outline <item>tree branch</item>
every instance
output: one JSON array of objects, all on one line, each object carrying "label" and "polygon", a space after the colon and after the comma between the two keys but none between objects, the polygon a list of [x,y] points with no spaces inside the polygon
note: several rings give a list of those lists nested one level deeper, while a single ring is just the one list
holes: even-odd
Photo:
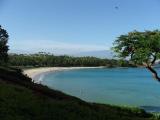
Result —
[{"label": "tree branch", "polygon": [[160,81],[160,77],[159,77],[157,72],[150,66],[146,66],[147,69],[151,72],[152,72],[153,77],[157,80],[158,80],[159,83]]},{"label": "tree branch", "polygon": [[133,59],[134,52],[132,52],[131,55],[131,59]]},{"label": "tree branch", "polygon": [[151,64],[152,66],[155,62],[157,58],[156,56],[156,52],[154,56],[152,53],[153,59],[151,62]]}]

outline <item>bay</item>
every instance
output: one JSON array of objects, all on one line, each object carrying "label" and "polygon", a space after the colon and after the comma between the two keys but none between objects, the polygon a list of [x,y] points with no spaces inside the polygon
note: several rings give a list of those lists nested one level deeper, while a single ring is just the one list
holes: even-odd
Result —
[{"label": "bay", "polygon": [[153,79],[151,73],[147,70],[144,68],[97,68],[93,69],[86,69],[72,70],[57,72],[49,73],[43,77],[43,81],[42,83],[54,89],[59,90],[70,95],[75,96],[82,99],[86,101],[100,103],[116,105],[129,106],[137,106],[145,109],[148,111],[160,111],[160,83]]}]

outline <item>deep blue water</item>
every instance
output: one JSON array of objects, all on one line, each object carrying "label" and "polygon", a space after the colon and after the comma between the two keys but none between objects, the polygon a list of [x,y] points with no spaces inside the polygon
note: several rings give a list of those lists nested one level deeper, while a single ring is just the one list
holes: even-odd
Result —
[{"label": "deep blue water", "polygon": [[42,83],[54,89],[56,89],[64,92],[65,93],[78,97],[86,101],[111,104],[118,105],[140,106],[144,108],[149,111],[160,111],[160,83],[153,79],[151,73],[147,70],[143,68],[118,68],[106,69],[102,69],[96,68],[98,69],[88,69],[72,70],[50,73],[43,77],[44,81]]}]

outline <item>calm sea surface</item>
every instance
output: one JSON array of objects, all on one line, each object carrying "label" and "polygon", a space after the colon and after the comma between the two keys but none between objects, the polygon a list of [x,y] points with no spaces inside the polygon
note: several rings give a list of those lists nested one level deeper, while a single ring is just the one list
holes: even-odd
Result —
[{"label": "calm sea surface", "polygon": [[149,111],[160,111],[160,83],[159,83],[152,78],[151,73],[146,70],[147,69],[139,68],[121,68],[103,69],[96,68],[98,69],[89,69],[71,70],[58,72],[50,73],[44,76],[43,77],[44,81],[42,83],[50,87],[51,88],[59,90],[64,92],[65,93],[78,97],[86,101],[101,103],[113,104],[116,105],[139,106]]}]

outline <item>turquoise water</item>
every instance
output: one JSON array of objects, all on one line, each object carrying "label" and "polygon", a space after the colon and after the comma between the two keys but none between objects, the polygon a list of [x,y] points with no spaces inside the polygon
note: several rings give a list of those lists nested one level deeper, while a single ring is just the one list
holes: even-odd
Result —
[{"label": "turquoise water", "polygon": [[43,83],[51,88],[59,90],[64,92],[65,93],[78,97],[86,101],[92,102],[103,103],[112,104],[116,105],[139,106],[149,111],[160,111],[160,83],[159,83],[153,79],[150,72],[143,68],[121,68],[103,69],[96,68],[98,69],[88,69],[72,70],[50,73],[43,77],[44,80]]}]

